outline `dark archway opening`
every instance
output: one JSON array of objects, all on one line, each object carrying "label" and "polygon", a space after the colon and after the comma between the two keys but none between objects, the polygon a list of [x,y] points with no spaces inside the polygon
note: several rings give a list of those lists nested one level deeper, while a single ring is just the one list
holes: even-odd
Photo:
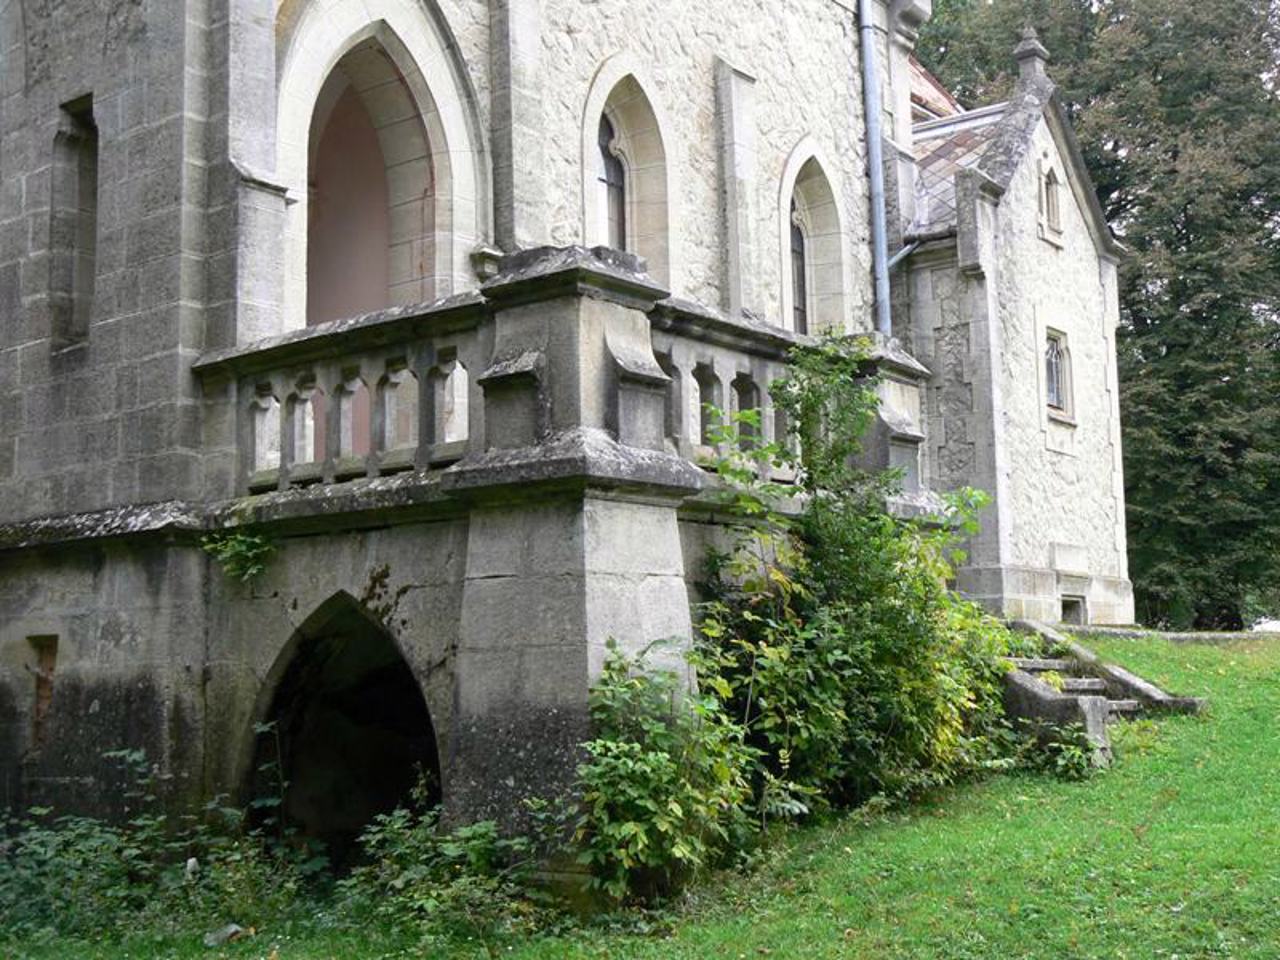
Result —
[{"label": "dark archway opening", "polygon": [[253,773],[254,798],[281,796],[282,803],[255,808],[260,823],[279,812],[280,822],[302,838],[322,841],[334,869],[343,870],[358,856],[358,836],[373,817],[409,803],[420,777],[427,787],[426,803],[433,805],[440,801],[440,771],[433,726],[418,682],[391,639],[350,603],[341,603],[323,625],[306,633],[279,683],[266,719],[271,728],[259,737]]}]

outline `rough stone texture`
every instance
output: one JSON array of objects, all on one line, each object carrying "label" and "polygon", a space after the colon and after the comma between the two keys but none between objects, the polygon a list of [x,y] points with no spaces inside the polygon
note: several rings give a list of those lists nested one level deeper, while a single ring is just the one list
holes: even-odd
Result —
[{"label": "rough stone texture", "polygon": [[543,6],[543,76],[555,78],[546,107],[547,165],[543,182],[548,193],[549,241],[558,244],[583,242],[581,167],[585,121],[593,143],[596,118],[583,118],[582,108],[600,65],[622,47],[665,126],[663,133],[676,205],[672,292],[712,306],[728,305],[727,291],[723,290],[725,227],[722,221],[715,98],[717,57],[755,79],[757,232],[762,244],[757,283],[766,317],[777,316],[782,254],[776,248],[779,213],[778,183],[788,157],[806,135],[814,137],[837,168],[827,171],[838,198],[854,261],[845,266],[849,328],[868,330],[871,299],[865,209],[866,197],[856,19],[849,7],[829,0],[800,0],[780,5],[760,2],[689,5],[664,3],[658,16],[651,6],[626,0],[606,0],[591,5],[588,19],[577,0],[551,0]]}]

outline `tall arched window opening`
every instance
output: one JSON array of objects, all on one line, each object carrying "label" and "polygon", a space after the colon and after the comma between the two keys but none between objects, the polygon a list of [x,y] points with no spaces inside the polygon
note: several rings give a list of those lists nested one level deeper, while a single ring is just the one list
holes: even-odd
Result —
[{"label": "tall arched window opening", "polygon": [[587,245],[605,245],[644,257],[651,275],[661,283],[670,283],[671,247],[667,150],[658,117],[648,96],[633,74],[624,74],[620,79],[606,66],[588,98],[583,133],[584,238]]},{"label": "tall arched window opening", "polygon": [[[274,180],[287,192],[283,244],[284,275],[279,317],[280,329],[295,329],[320,319],[307,305],[309,283],[318,277],[308,266],[312,219],[309,211],[318,150],[341,94],[350,86],[374,130],[384,169],[388,229],[386,303],[393,306],[433,300],[473,286],[477,280],[472,256],[477,246],[488,243],[491,227],[490,179],[477,104],[460,51],[450,40],[438,5],[416,0],[327,0],[323,3],[290,3],[281,20],[289,36],[278,67]],[[267,302],[260,320],[264,333],[276,316],[273,303]]]},{"label": "tall arched window opening", "polygon": [[627,250],[626,197],[626,169],[617,152],[616,133],[608,117],[602,114],[600,118],[598,141],[599,166],[597,172],[597,180],[600,189],[599,210],[603,219],[599,234],[606,238],[608,246],[621,250]]},{"label": "tall arched window opening", "polygon": [[1051,168],[1045,178],[1045,212],[1047,223],[1050,229],[1057,231],[1061,231],[1060,194],[1060,185],[1056,172]]},{"label": "tall arched window opening", "polygon": [[431,152],[419,107],[399,68],[376,38],[368,38],[343,55],[325,81],[314,107],[309,134],[307,190],[306,322],[311,325],[394,306],[431,300],[436,292],[433,171]]},{"label": "tall arched window opening", "polygon": [[808,294],[807,263],[804,232],[794,200],[791,204],[790,248],[791,256],[791,271],[793,295],[793,329],[799,333],[808,333]]},{"label": "tall arched window opening", "polygon": [[783,232],[781,236],[783,254],[782,293],[782,321],[798,333],[820,334],[830,331],[844,331],[848,325],[844,307],[845,264],[844,241],[835,194],[825,172],[816,157],[810,154],[802,163],[794,154],[787,171],[796,170],[781,210]]}]

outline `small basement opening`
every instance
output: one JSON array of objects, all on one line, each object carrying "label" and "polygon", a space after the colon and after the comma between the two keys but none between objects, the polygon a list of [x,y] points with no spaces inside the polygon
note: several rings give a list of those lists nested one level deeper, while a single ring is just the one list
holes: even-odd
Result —
[{"label": "small basement opening", "polygon": [[1061,599],[1061,621],[1065,624],[1082,626],[1087,624],[1087,612],[1086,601],[1084,597],[1063,595]]},{"label": "small basement opening", "polygon": [[425,783],[427,805],[440,803],[440,771],[433,726],[418,682],[389,636],[365,616],[353,602],[340,602],[319,628],[307,630],[278,686],[257,744],[251,787],[256,823],[263,827],[278,810],[283,823],[303,838],[321,841],[334,869],[345,870],[358,857],[358,836],[375,816],[411,802],[419,778]]}]

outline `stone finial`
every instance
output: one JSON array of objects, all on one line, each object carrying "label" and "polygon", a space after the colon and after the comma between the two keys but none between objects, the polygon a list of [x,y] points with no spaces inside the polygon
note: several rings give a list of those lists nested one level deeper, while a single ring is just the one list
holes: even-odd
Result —
[{"label": "stone finial", "polygon": [[1036,30],[1028,25],[1022,32],[1021,39],[1014,51],[1014,55],[1019,64],[1020,73],[1023,80],[1028,80],[1045,75],[1046,65],[1050,59],[1050,54],[1040,41]]}]

